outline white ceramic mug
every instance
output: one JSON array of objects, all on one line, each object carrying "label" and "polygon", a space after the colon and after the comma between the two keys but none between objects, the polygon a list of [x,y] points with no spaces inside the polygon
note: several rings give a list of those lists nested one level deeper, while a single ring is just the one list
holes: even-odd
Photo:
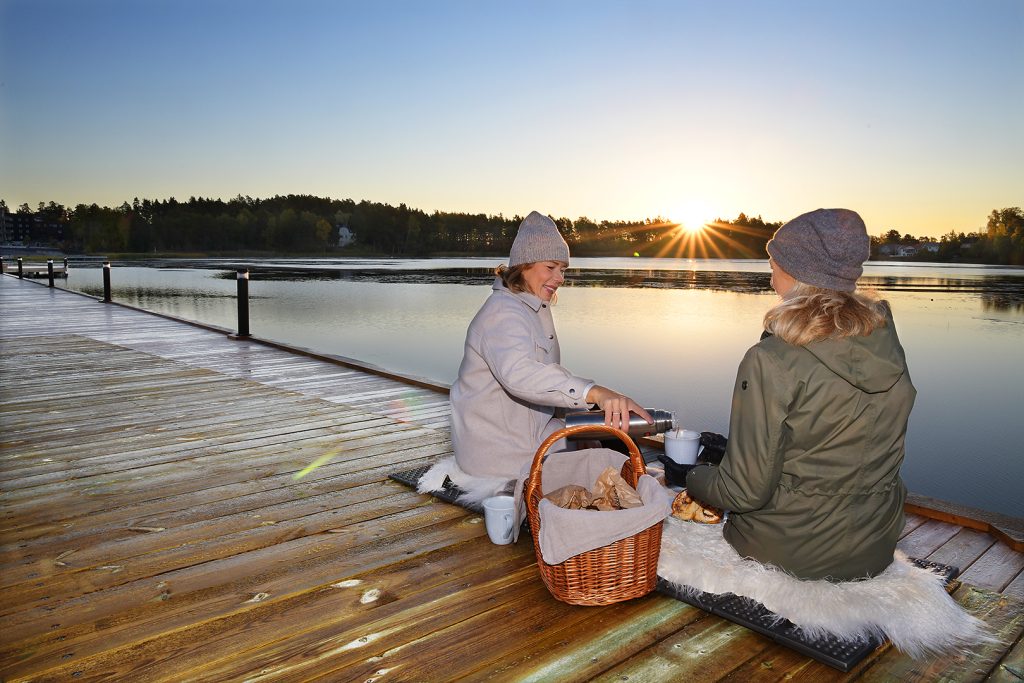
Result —
[{"label": "white ceramic mug", "polygon": [[679,464],[690,465],[695,464],[700,447],[700,432],[688,430],[669,430],[664,433],[664,449],[666,454],[670,459]]},{"label": "white ceramic mug", "polygon": [[501,545],[512,543],[514,516],[514,504],[513,497],[505,495],[488,497],[483,502],[485,524],[489,538],[493,543]]}]

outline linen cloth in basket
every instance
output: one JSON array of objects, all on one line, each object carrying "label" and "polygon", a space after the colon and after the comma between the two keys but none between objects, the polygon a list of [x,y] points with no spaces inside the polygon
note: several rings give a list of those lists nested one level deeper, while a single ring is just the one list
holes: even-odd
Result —
[{"label": "linen cloth in basket", "polygon": [[[638,533],[664,520],[671,512],[671,505],[675,494],[660,484],[651,475],[641,475],[636,489],[644,504],[637,508],[609,511],[585,510],[570,510],[562,508],[542,499],[537,509],[541,520],[539,542],[543,559],[547,564],[558,564],[578,554],[601,547]],[[541,492],[545,495],[561,487],[572,484],[580,485],[592,490],[599,475],[609,466],[619,471],[628,458],[619,452],[604,448],[549,453],[544,464]],[[527,515],[522,500],[524,484],[529,475],[529,467],[520,477],[515,493],[517,512],[521,514],[520,521]]]}]

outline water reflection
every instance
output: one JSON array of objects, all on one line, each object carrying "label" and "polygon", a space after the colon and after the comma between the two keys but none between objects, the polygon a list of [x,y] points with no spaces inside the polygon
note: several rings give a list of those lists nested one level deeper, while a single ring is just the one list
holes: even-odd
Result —
[{"label": "water reflection", "polygon": [[897,291],[931,293],[959,293],[976,294],[981,302],[984,310],[1007,310],[1024,311],[1024,278],[995,275],[988,277],[953,278],[890,277],[866,277],[861,279],[860,285],[882,291]]},{"label": "water reflection", "polygon": [[[697,270],[569,268],[565,287],[696,289],[750,293],[771,293],[770,272]],[[251,280],[278,281],[322,281],[333,280],[398,284],[439,284],[484,285],[493,281],[493,268],[442,268],[394,270],[376,266],[359,269],[319,267],[306,267],[301,270],[256,266],[249,268]],[[1001,276],[929,277],[910,275],[868,276],[860,278],[860,287],[878,291],[937,292],[973,293],[978,295],[985,309],[1005,309],[1024,310],[1024,277]],[[215,277],[226,280],[236,280],[235,271],[224,271]]]}]

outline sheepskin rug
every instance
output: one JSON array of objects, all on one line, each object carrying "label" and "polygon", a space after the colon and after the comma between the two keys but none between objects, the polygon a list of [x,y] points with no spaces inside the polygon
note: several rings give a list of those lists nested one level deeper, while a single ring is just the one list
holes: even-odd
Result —
[{"label": "sheepskin rug", "polygon": [[831,633],[844,640],[855,640],[875,636],[882,640],[888,638],[899,650],[916,659],[948,653],[993,640],[984,623],[964,610],[946,592],[941,575],[914,565],[897,549],[894,562],[882,573],[869,579],[834,583],[823,580],[800,580],[776,567],[741,557],[723,537],[723,524],[711,525],[686,522],[670,517],[664,527],[658,574],[682,592],[731,593],[755,599],[780,617],[790,621],[812,639]]},{"label": "sheepskin rug", "polygon": [[446,477],[465,493],[456,498],[459,505],[478,512],[482,512],[482,500],[497,495],[511,495],[516,481],[502,478],[474,476],[464,472],[458,466],[453,455],[436,462],[421,478],[417,487],[417,492],[426,494],[442,490]]}]

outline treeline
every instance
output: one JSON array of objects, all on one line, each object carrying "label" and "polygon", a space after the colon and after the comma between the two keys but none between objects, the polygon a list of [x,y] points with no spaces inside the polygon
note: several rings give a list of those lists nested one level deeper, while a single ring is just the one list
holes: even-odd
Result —
[{"label": "treeline", "polygon": [[[63,240],[58,246],[68,253],[102,254],[113,253],[237,253],[382,255],[396,257],[468,255],[507,255],[522,217],[444,212],[427,213],[401,204],[397,206],[366,201],[341,200],[305,195],[288,195],[262,199],[239,196],[227,201],[192,197],[188,201],[136,199],[113,208],[82,204],[69,208],[54,202],[40,203],[35,213],[23,203],[17,213],[31,213],[62,226]],[[717,220],[700,234],[689,234],[661,217],[619,221],[559,218],[555,219],[573,254],[581,256],[633,256],[764,258],[764,245],[782,222],[768,222],[742,213],[733,220]],[[928,253],[929,260],[968,260],[992,263],[1024,264],[1024,215],[1019,207],[991,212],[987,233],[943,235],[938,253]],[[874,246],[914,238],[892,231],[873,240]],[[355,243],[344,248],[338,247],[338,230],[343,226],[356,235]]]},{"label": "treeline", "polygon": [[[872,258],[894,256],[903,260],[912,260],[932,262],[960,262],[1008,265],[1024,265],[1024,211],[1019,206],[992,210],[988,216],[985,232],[962,232],[950,231],[937,240],[929,237],[915,237],[909,234],[900,235],[898,230],[892,229],[878,237],[872,237]],[[916,251],[911,255],[899,255],[895,247],[914,247]]]},{"label": "treeline", "polygon": [[[115,208],[81,204],[71,209],[55,202],[40,203],[35,213],[24,203],[17,213],[31,213],[62,225],[63,241],[59,246],[67,252],[92,254],[113,253],[219,253],[332,254],[345,253],[402,257],[463,255],[507,255],[523,217],[445,212],[428,213],[402,204],[395,206],[367,201],[339,200],[306,195],[289,195],[263,199],[239,196],[228,201],[193,197],[187,201],[138,199]],[[660,217],[620,221],[559,218],[555,220],[574,254],[582,256],[682,256],[761,257],[764,243],[778,224],[767,224],[741,214],[735,225],[720,223],[720,232],[710,233],[705,240],[685,239],[676,226]],[[338,229],[343,226],[357,236],[353,246],[338,248]]]}]

